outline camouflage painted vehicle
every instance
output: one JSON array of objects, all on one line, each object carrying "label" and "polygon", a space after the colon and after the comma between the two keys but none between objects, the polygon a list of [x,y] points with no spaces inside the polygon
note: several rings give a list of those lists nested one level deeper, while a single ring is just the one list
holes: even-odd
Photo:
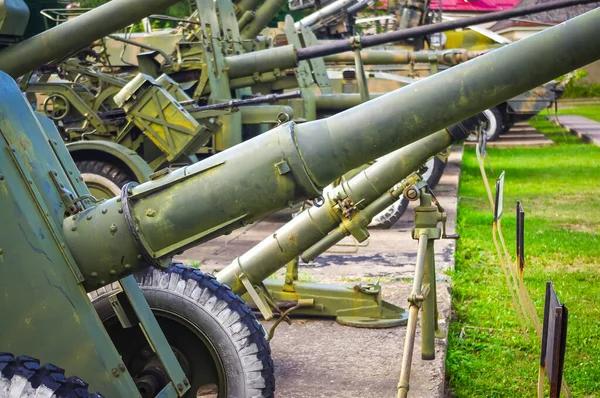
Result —
[{"label": "camouflage painted vehicle", "polygon": [[[399,48],[416,50],[431,47],[427,36],[425,45],[422,41],[416,42],[405,42],[400,46],[385,46],[380,55],[373,51],[372,59],[363,59],[364,65],[370,65],[367,73],[390,73],[402,75],[409,78],[416,79],[424,78],[438,71],[456,65],[457,61],[462,62],[499,47],[499,43],[485,46],[477,46],[472,49],[447,48],[445,58],[438,58],[438,62],[431,62],[425,58],[424,53],[421,58],[414,57],[408,62],[401,60],[395,60],[386,54]],[[541,111],[550,108],[559,99],[563,92],[563,85],[556,82],[549,82],[543,85],[510,100],[492,107],[486,114],[489,122],[485,130],[488,141],[494,141],[503,133],[509,131],[513,124],[527,120]],[[429,0],[406,1],[389,11],[395,16],[396,23],[392,29],[405,29],[431,23],[437,19],[437,11],[429,9]],[[345,71],[344,77],[348,76],[342,84],[346,87],[346,92],[354,92],[349,87],[357,87],[355,76],[346,65],[354,63],[352,54],[331,56],[325,59],[331,63],[327,67]],[[477,25],[477,18],[473,18],[473,25]],[[503,45],[511,41],[503,38]],[[447,62],[452,56],[453,62]],[[394,83],[390,81],[392,88]]]}]

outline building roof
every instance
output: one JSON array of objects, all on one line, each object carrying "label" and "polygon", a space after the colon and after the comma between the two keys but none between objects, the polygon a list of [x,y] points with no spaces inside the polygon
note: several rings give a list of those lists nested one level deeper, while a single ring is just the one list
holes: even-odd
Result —
[{"label": "building roof", "polygon": [[[493,25],[490,29],[496,31],[514,26],[527,26],[554,25],[575,17],[600,6],[600,1],[592,3],[544,12],[521,17],[513,20],[500,21]],[[518,8],[551,2],[552,0],[521,0],[515,8]]]},{"label": "building roof", "polygon": [[[519,2],[519,0],[441,0],[443,11],[477,12],[493,12],[507,10],[514,8]],[[439,4],[440,0],[432,0],[430,4],[430,8],[435,10],[439,9]]]}]

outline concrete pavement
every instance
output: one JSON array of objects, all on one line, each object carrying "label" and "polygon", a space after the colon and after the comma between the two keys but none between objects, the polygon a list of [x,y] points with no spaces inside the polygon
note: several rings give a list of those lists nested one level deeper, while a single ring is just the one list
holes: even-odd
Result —
[{"label": "concrete pavement", "polygon": [[574,115],[562,115],[560,116],[549,116],[548,119],[554,123],[559,125],[568,130],[573,134],[579,137],[582,141],[600,146],[600,123],[582,116]]}]

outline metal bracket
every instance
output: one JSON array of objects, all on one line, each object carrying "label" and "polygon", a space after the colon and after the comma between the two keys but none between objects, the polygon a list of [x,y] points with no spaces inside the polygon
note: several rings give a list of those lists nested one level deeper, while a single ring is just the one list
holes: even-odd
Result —
[{"label": "metal bracket", "polygon": [[446,239],[457,240],[460,238],[460,234],[446,234],[447,220],[447,214],[437,199],[433,191],[427,186],[428,191],[432,198],[432,203],[437,207],[440,214],[440,220],[442,224],[442,236],[441,234],[442,239]]},{"label": "metal bracket", "polygon": [[83,209],[81,205],[72,192],[68,190],[64,184],[58,180],[58,172],[54,170],[49,171],[50,178],[54,184],[56,188],[59,193],[61,200],[65,206],[65,213],[69,215],[74,215],[82,211]]},{"label": "metal bracket", "polygon": [[190,383],[186,376],[151,310],[142,293],[134,277],[129,276],[119,281],[125,295],[129,302],[139,321],[139,325],[153,350],[157,355],[173,385],[177,386],[179,396],[183,396],[190,387]]},{"label": "metal bracket", "polygon": [[361,41],[361,37],[357,35],[358,36],[353,36],[350,38],[349,39],[349,43],[353,51],[354,50],[361,50],[362,48]]},{"label": "metal bracket", "polygon": [[442,239],[447,239],[456,240],[460,239],[460,234],[448,234],[446,233],[447,219],[447,215],[445,212],[441,213],[442,231]]},{"label": "metal bracket", "polygon": [[[248,279],[244,273],[238,277],[246,289],[252,300],[255,303],[262,315],[265,320],[269,320],[273,319],[274,315],[270,305],[261,297],[261,293],[256,290],[254,286]],[[262,291],[266,292],[266,288]],[[263,292],[263,298],[264,294]]]},{"label": "metal bracket", "polygon": [[[365,241],[370,235],[367,229],[368,222],[363,217],[357,207],[362,203],[364,199],[355,204],[348,198],[335,197],[333,200],[336,204],[332,208],[337,212],[341,222],[341,226],[345,229],[360,243]],[[361,222],[362,218],[366,222]]]},{"label": "metal bracket", "polygon": [[125,293],[121,290],[108,297],[109,302],[122,327],[124,328],[130,328],[138,325],[140,321],[135,312],[132,306]]}]

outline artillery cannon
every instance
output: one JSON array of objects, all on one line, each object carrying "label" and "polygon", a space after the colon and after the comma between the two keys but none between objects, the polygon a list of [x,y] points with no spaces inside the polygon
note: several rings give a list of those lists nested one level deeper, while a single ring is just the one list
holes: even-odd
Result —
[{"label": "artillery cannon", "polygon": [[[215,4],[199,1],[200,26],[194,35],[197,41],[193,45],[188,42],[179,51],[188,62],[176,63],[168,59],[158,68],[151,62],[140,62],[143,71],[158,78],[137,78],[126,87],[127,81],[112,78],[112,90],[107,90],[85,101],[85,96],[75,96],[72,88],[59,85],[62,91],[47,99],[46,106],[52,99],[51,113],[63,127],[68,140],[75,141],[69,147],[87,181],[98,196],[113,196],[128,180],[146,181],[152,172],[174,162],[192,162],[196,160],[195,154],[212,154],[232,146],[263,131],[265,122],[275,123],[279,114],[284,113],[299,120],[310,120],[348,108],[376,95],[363,88],[359,94],[333,94],[322,60],[303,55],[314,47],[302,48],[296,32],[289,32],[290,46],[237,55],[244,52],[242,34],[238,32],[234,15],[240,15],[240,11],[228,1],[221,1]],[[239,96],[250,95],[249,85],[259,92],[269,92],[299,87],[303,94],[303,99],[286,102],[291,107],[279,106],[246,107],[239,112],[192,112],[179,104],[201,99],[210,103],[230,102],[234,88]],[[465,59],[465,53],[447,52],[421,55],[405,53],[391,54],[396,62],[410,62],[427,56],[430,62],[454,64]],[[71,128],[64,117],[67,106],[60,107],[61,98],[68,106],[67,95],[72,99],[77,114],[83,115]],[[172,79],[187,83],[189,72],[200,73],[191,80],[196,84],[193,95],[186,94]],[[359,52],[366,63],[388,60],[390,54]],[[104,105],[118,89],[123,91],[118,97],[120,106],[126,113]],[[28,91],[48,91],[48,84],[29,84]],[[299,69],[295,77],[282,71],[297,65]],[[313,44],[308,33],[305,29],[303,39],[306,44]],[[157,98],[164,110],[153,107],[153,98]],[[242,124],[256,126],[255,130],[242,130]],[[210,58],[198,63],[198,58],[210,53]],[[159,76],[160,71],[170,73],[171,77]],[[366,87],[364,77],[359,87]],[[200,36],[211,40],[198,41]],[[105,76],[97,75],[99,79],[106,80]],[[404,35],[408,37],[412,32],[406,31]],[[75,73],[83,74],[80,67]],[[0,53],[0,65],[4,61]],[[395,41],[395,36],[388,39]]]},{"label": "artillery cannon", "polygon": [[[2,206],[0,242],[7,242],[2,248],[0,260],[8,265],[0,269],[3,292],[0,311],[5,317],[0,333],[3,349],[32,355],[58,364],[84,378],[93,389],[109,397],[162,396],[194,396],[200,387],[214,385],[219,396],[273,396],[272,364],[262,330],[244,304],[224,286],[199,271],[172,264],[174,254],[250,223],[295,201],[319,195],[321,188],[343,173],[388,152],[425,138],[409,152],[416,157],[436,154],[427,136],[530,88],[600,58],[600,48],[586,45],[600,34],[599,9],[578,18],[327,119],[301,124],[287,123],[242,144],[190,166],[158,174],[152,182],[125,185],[120,196],[98,203],[90,195],[51,122],[30,110],[11,77],[0,74],[1,150],[8,155],[0,157],[0,202]],[[296,254],[315,244],[340,223],[339,215],[322,213],[308,241],[288,241],[265,256],[292,249]],[[385,192],[383,188],[351,182],[340,189],[352,200],[343,202],[360,209],[354,198],[375,198]],[[269,271],[241,263],[230,279],[235,289],[246,274],[255,284]],[[439,147],[466,136],[460,129],[451,128],[431,137]],[[379,171],[375,177],[384,179],[390,186],[403,176]],[[85,293],[92,292],[99,318]],[[443,109],[432,117],[428,110],[431,106]],[[120,286],[117,291],[110,289],[112,281]],[[60,327],[59,331],[48,337],[48,331]],[[39,374],[33,365],[29,376]],[[490,67],[499,71],[490,76]]]},{"label": "artillery cannon", "polygon": [[[273,390],[272,365],[261,329],[243,304],[224,287],[202,273],[171,264],[174,254],[228,232],[301,199],[320,195],[320,188],[348,170],[419,139],[545,81],[600,58],[600,49],[585,45],[600,33],[596,20],[600,15],[599,9],[544,32],[324,120],[300,124],[289,123],[196,164],[157,176],[151,183],[126,185],[120,196],[100,203],[94,203],[51,122],[30,112],[14,82],[3,73],[0,95],[2,150],[9,155],[0,157],[2,218],[1,241],[13,243],[2,248],[2,261],[13,266],[1,268],[4,294],[0,309],[10,319],[0,331],[0,340],[7,350],[25,352],[59,364],[71,372],[75,371],[106,396],[138,397],[138,388],[145,388],[144,396],[153,396],[161,391],[168,396],[181,396],[208,384],[216,384],[219,395],[270,396]],[[339,225],[339,217],[324,211],[309,241],[279,242],[299,253],[324,238],[327,231]],[[379,197],[385,190],[352,182],[341,188],[350,198]],[[230,273],[232,286],[239,290],[239,279],[248,274],[256,284],[268,271],[240,263],[244,273]],[[454,138],[443,131],[431,137],[439,146],[464,137],[460,130],[452,129]],[[416,156],[431,156],[439,149],[422,144],[410,151]],[[52,333],[52,344],[39,338],[39,330],[50,331],[50,325],[60,325],[61,333]],[[93,291],[108,333],[87,298],[86,291]],[[108,300],[108,284],[118,281],[124,291]],[[386,169],[382,176],[390,186],[403,175],[387,176]],[[427,111],[432,105],[445,109],[432,117]],[[136,272],[142,290],[131,275]],[[414,153],[417,147],[430,153]],[[198,317],[213,321],[203,324]],[[489,75],[492,66],[499,72]],[[252,170],[251,176],[239,170]]]}]

